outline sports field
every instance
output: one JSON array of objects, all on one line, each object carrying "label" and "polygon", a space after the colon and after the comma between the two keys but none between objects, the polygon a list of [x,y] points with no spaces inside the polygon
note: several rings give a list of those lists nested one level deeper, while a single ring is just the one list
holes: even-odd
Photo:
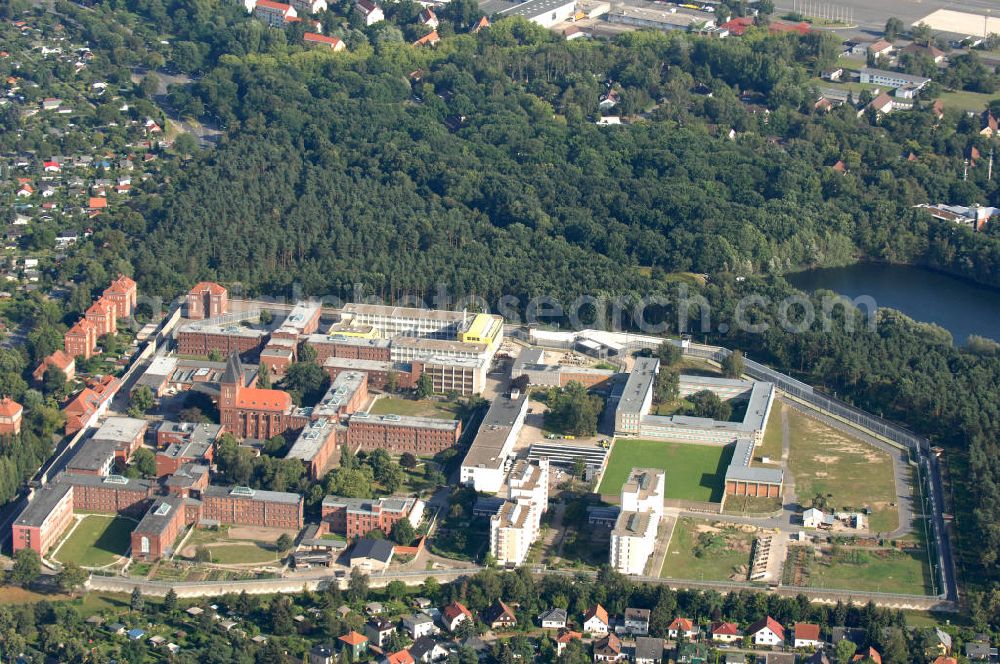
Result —
[{"label": "sports field", "polygon": [[620,496],[620,490],[632,468],[639,467],[663,469],[666,473],[665,492],[666,499],[719,502],[722,498],[724,473],[732,457],[732,446],[721,447],[646,440],[620,440],[615,443],[598,491],[602,495],[612,497]]},{"label": "sports field", "polygon": [[57,561],[64,562],[72,561],[86,567],[99,567],[113,563],[120,556],[124,555],[130,546],[130,534],[136,523],[128,518],[91,514],[83,517],[71,534],[66,538],[54,556]]}]

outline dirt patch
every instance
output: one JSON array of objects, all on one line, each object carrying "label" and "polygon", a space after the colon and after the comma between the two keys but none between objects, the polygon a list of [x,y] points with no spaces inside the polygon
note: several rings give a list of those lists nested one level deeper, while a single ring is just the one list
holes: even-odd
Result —
[{"label": "dirt patch", "polygon": [[818,463],[823,464],[827,464],[836,463],[841,458],[838,456],[816,455],[812,458]]},{"label": "dirt patch", "polygon": [[[260,541],[272,543],[276,541],[283,534],[287,534],[293,538],[297,535],[297,531],[274,528],[243,526],[231,526],[228,531],[228,540],[245,540]],[[240,543],[238,542],[228,542],[231,543]]]}]

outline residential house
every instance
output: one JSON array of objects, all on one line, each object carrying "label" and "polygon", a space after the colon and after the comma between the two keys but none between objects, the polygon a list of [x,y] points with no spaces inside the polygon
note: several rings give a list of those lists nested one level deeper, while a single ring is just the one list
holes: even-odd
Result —
[{"label": "residential house", "polygon": [[0,436],[12,436],[20,433],[21,429],[23,411],[23,407],[18,403],[6,395],[0,399]]},{"label": "residential house", "polygon": [[431,32],[418,39],[411,44],[414,46],[434,46],[441,41],[437,30],[432,30]]},{"label": "residential house", "polygon": [[404,649],[399,651],[388,653],[381,659],[379,661],[385,664],[415,664],[415,660],[408,650]]},{"label": "residential house", "polygon": [[382,617],[374,617],[366,623],[364,629],[365,635],[368,639],[370,643],[380,648],[384,648],[389,639],[395,632],[395,628],[392,622]]},{"label": "residential house", "polygon": [[887,93],[881,93],[864,108],[874,110],[877,115],[885,115],[891,113],[894,108],[894,102],[892,97]]},{"label": "residential house", "polygon": [[743,637],[743,633],[737,624],[728,622],[717,622],[712,625],[710,631],[711,639],[713,642],[730,644],[741,641]]},{"label": "residential house", "polygon": [[453,633],[461,623],[465,621],[473,618],[472,613],[460,602],[454,601],[442,610],[442,622],[445,628]]},{"label": "residential house", "polygon": [[700,630],[697,630],[692,620],[686,618],[678,617],[672,621],[668,627],[668,637],[674,640],[683,637],[689,640],[696,639],[700,634]]},{"label": "residential house", "polygon": [[675,649],[675,661],[679,664],[706,664],[710,652],[709,647],[705,644],[694,642],[679,642]]},{"label": "residential house", "polygon": [[478,34],[481,30],[489,27],[490,23],[487,17],[483,16],[474,24],[470,31],[470,32],[474,34]]},{"label": "residential house", "polygon": [[965,642],[965,656],[970,661],[990,661],[994,662],[998,661],[998,648],[991,648],[988,635],[977,635],[974,641]]},{"label": "residential house", "polygon": [[512,609],[505,603],[501,600],[496,600],[484,614],[484,622],[493,630],[509,630],[516,626],[516,617]]},{"label": "residential house", "polygon": [[917,57],[925,57],[937,64],[941,64],[946,58],[946,53],[932,45],[923,45],[913,42],[899,50],[898,53],[903,54],[908,54]]},{"label": "residential house", "polygon": [[425,636],[429,636],[435,634],[437,630],[431,617],[425,613],[420,612],[411,615],[403,616],[401,620],[402,628],[415,640]]},{"label": "residential house", "polygon": [[366,26],[370,26],[385,19],[383,10],[372,0],[357,0],[355,9],[362,17]]},{"label": "residential house", "polygon": [[928,658],[940,655],[950,655],[952,650],[952,639],[951,635],[941,629],[937,626],[930,638],[930,642],[925,652]]},{"label": "residential house", "polygon": [[822,647],[823,643],[820,637],[820,625],[811,623],[800,623],[794,623],[793,630],[794,648],[818,648]]},{"label": "residential house", "polygon": [[330,49],[335,52],[339,52],[346,49],[346,44],[341,40],[335,37],[328,36],[310,32],[306,32],[303,36],[303,42],[312,45]]},{"label": "residential house", "polygon": [[438,661],[448,657],[449,651],[440,643],[429,637],[425,636],[417,639],[414,642],[407,650],[415,662],[421,662],[428,663]]},{"label": "residential house", "polygon": [[980,135],[990,138],[999,134],[1000,134],[1000,121],[995,117],[989,109],[981,114],[981,126]]},{"label": "residential house", "polygon": [[426,7],[418,14],[418,20],[421,24],[429,27],[435,31],[439,26],[439,20],[431,7]]},{"label": "residential house", "polygon": [[[356,631],[352,631],[338,638],[338,642],[341,652],[346,652],[350,654],[352,661],[357,661],[368,652],[369,639]],[[310,663],[314,664],[312,650],[310,653]]]},{"label": "residential house", "polygon": [[779,623],[769,616],[768,616],[752,624],[748,629],[748,633],[755,645],[760,646],[769,646],[782,645],[784,642],[784,629]]},{"label": "residential house", "polygon": [[886,57],[890,56],[894,49],[893,44],[884,39],[880,39],[870,44],[867,48],[867,54],[875,58]]},{"label": "residential house", "polygon": [[624,611],[624,631],[635,636],[646,636],[649,632],[650,610],[630,607]]},{"label": "residential house", "polygon": [[556,652],[557,656],[562,654],[570,641],[582,639],[582,633],[566,629],[563,629],[559,631],[555,640],[556,646]]},{"label": "residential house", "polygon": [[592,634],[607,634],[610,626],[610,622],[608,614],[605,608],[598,603],[587,611],[584,615],[582,627],[584,632]]},{"label": "residential house", "polygon": [[627,660],[627,656],[623,649],[622,641],[614,633],[610,633],[594,643],[593,658],[593,662],[615,662]]},{"label": "residential house", "polygon": [[882,659],[880,653],[873,647],[870,646],[857,652],[852,659],[852,662],[871,662],[875,664],[882,664]]},{"label": "residential house", "polygon": [[818,650],[805,660],[805,664],[835,664],[836,659],[827,654],[826,650]]},{"label": "residential house", "polygon": [[271,27],[282,27],[292,19],[297,18],[297,12],[295,8],[288,4],[281,3],[270,0],[257,0],[256,4],[253,11],[255,17],[261,20]]},{"label": "residential house", "polygon": [[641,636],[636,638],[635,642],[633,660],[637,664],[661,664],[663,661],[664,649],[664,639]]},{"label": "residential house", "polygon": [[291,0],[292,6],[299,12],[303,14],[315,14],[328,9],[328,4],[327,0]]},{"label": "residential house", "polygon": [[560,629],[566,627],[568,616],[566,609],[556,608],[544,612],[537,617],[543,629]]}]

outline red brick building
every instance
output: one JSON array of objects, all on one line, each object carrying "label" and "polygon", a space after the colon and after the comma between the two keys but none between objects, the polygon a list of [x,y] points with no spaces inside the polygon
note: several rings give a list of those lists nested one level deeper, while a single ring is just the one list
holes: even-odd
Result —
[{"label": "red brick building", "polygon": [[346,428],[342,427],[337,420],[328,418],[321,418],[310,422],[304,427],[286,455],[286,459],[299,459],[307,466],[310,478],[317,479],[322,475],[338,448],[338,443],[346,443]]},{"label": "red brick building", "polygon": [[0,401],[0,436],[9,436],[19,434],[21,430],[23,408],[20,404],[5,396]]},{"label": "red brick building", "polygon": [[89,321],[94,325],[97,337],[109,334],[117,334],[117,328],[116,305],[107,299],[101,298],[94,302],[87,310],[84,315],[85,320]]},{"label": "red brick building", "polygon": [[[188,512],[185,508],[185,499],[177,496],[166,496],[157,499],[150,508],[131,534],[131,556],[134,560],[153,561],[170,554],[174,543],[183,529],[193,521],[188,519]],[[195,516],[198,510],[194,510]]]},{"label": "red brick building", "polygon": [[323,368],[332,380],[345,371],[361,372],[367,375],[368,388],[379,390],[385,390],[389,382],[390,375],[394,376],[397,389],[413,389],[416,385],[416,380],[412,371],[412,365],[405,363],[395,363],[383,361],[329,357],[323,363]]},{"label": "red brick building", "polygon": [[356,413],[350,417],[347,434],[348,445],[353,449],[369,450],[384,449],[393,454],[408,452],[418,455],[432,455],[456,445],[461,435],[461,422],[457,420],[448,420],[432,418],[391,415],[374,416],[360,413]]},{"label": "red brick building", "polygon": [[255,388],[256,378],[247,383],[238,355],[234,353],[229,356],[226,369],[220,382],[220,393],[219,406],[221,423],[227,431],[240,438],[266,439],[283,434],[291,428],[293,404],[290,395],[281,390]]},{"label": "red brick building", "polygon": [[61,480],[73,486],[73,500],[74,510],[110,514],[122,514],[136,516],[143,513],[147,505],[147,501],[155,495],[156,483],[147,480],[131,479],[115,475],[103,477],[65,473],[60,476]]},{"label": "red brick building", "polygon": [[137,285],[135,281],[124,275],[120,274],[103,293],[102,298],[112,303],[115,308],[115,313],[118,319],[127,318],[133,314],[137,303]]},{"label": "red brick building", "polygon": [[72,327],[67,331],[64,337],[64,349],[67,354],[72,357],[82,357],[87,360],[94,355],[96,350],[96,342],[99,335],[97,328],[93,322],[84,318],[80,320]]},{"label": "red brick building", "polygon": [[157,476],[173,475],[184,465],[190,463],[211,464],[214,458],[214,445],[221,435],[223,430],[222,425],[163,422],[157,430],[156,438],[158,450],[156,454]]},{"label": "red brick building", "polygon": [[71,435],[84,427],[93,414],[102,409],[106,403],[112,399],[120,386],[119,380],[112,376],[106,376],[99,380],[91,380],[83,390],[75,396],[64,406],[63,411],[66,418],[65,429],[66,435]]},{"label": "red brick building", "polygon": [[315,334],[308,337],[305,343],[316,350],[316,362],[322,366],[328,358],[335,357],[349,359],[358,359],[389,362],[391,358],[390,347],[390,341],[385,339],[370,339],[333,335],[319,335]]},{"label": "red brick building", "polygon": [[75,360],[73,356],[68,354],[61,349],[57,349],[43,360],[35,369],[32,375],[35,382],[40,383],[43,381],[45,372],[50,366],[59,369],[65,374],[67,381],[72,380],[75,376]]},{"label": "red brick building", "polygon": [[73,516],[73,487],[65,484],[55,483],[45,485],[37,489],[26,507],[12,524],[12,550],[14,554],[23,549],[29,548],[35,550],[40,556],[46,553],[71,523]]},{"label": "red brick building", "polygon": [[177,343],[178,353],[184,355],[209,356],[213,351],[221,355],[228,355],[234,352],[244,355],[257,354],[263,345],[266,337],[266,332],[236,325],[227,326],[197,325],[189,325],[180,329],[177,334]]},{"label": "red brick building", "polygon": [[375,499],[361,499],[343,498],[336,496],[326,496],[322,503],[322,526],[326,532],[342,534],[349,540],[360,537],[364,537],[374,530],[379,530],[386,535],[390,534],[394,524],[403,519],[408,519],[415,528],[422,518],[424,506],[422,502],[413,498],[391,497]]},{"label": "red brick building", "polygon": [[297,361],[297,340],[272,337],[260,354],[259,362],[262,367],[266,365],[272,379],[278,379],[284,376],[291,364]]},{"label": "red brick building", "polygon": [[223,524],[295,529],[301,529],[304,523],[303,510],[303,499],[301,495],[293,493],[256,490],[245,487],[226,487],[210,485],[201,493],[202,507],[202,519]]},{"label": "red brick building", "polygon": [[213,318],[228,313],[228,290],[219,284],[212,282],[200,282],[187,293],[187,318],[192,319],[198,319]]}]

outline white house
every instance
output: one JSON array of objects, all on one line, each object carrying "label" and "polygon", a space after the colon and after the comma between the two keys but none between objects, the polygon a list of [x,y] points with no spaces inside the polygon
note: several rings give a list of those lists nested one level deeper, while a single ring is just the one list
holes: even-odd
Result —
[{"label": "white house", "polygon": [[456,601],[454,601],[442,610],[442,623],[449,631],[454,632],[461,623],[467,620],[472,620],[472,613],[462,604]]},{"label": "white house", "polygon": [[784,642],[784,628],[776,621],[772,618],[768,616],[751,625],[748,632],[754,644],[758,646],[769,646],[782,645]]},{"label": "white house", "polygon": [[818,648],[824,644],[820,638],[820,628],[818,624],[810,623],[795,623],[793,630],[794,648]]},{"label": "white house", "polygon": [[689,640],[697,638],[700,632],[695,627],[692,620],[679,617],[674,619],[668,627],[668,638],[675,640],[682,636]]},{"label": "white house", "polygon": [[355,8],[362,16],[366,26],[370,26],[385,19],[383,10],[372,0],[357,0]]},{"label": "white house", "polygon": [[402,617],[402,628],[415,640],[425,636],[430,636],[437,632],[433,619],[427,614],[420,612]]},{"label": "white house", "polygon": [[587,611],[584,615],[583,628],[584,632],[592,634],[608,634],[610,624],[608,614],[605,608],[598,603]]},{"label": "white house", "polygon": [[539,621],[543,629],[560,629],[566,626],[568,615],[565,609],[556,608],[544,612],[539,615]]}]

